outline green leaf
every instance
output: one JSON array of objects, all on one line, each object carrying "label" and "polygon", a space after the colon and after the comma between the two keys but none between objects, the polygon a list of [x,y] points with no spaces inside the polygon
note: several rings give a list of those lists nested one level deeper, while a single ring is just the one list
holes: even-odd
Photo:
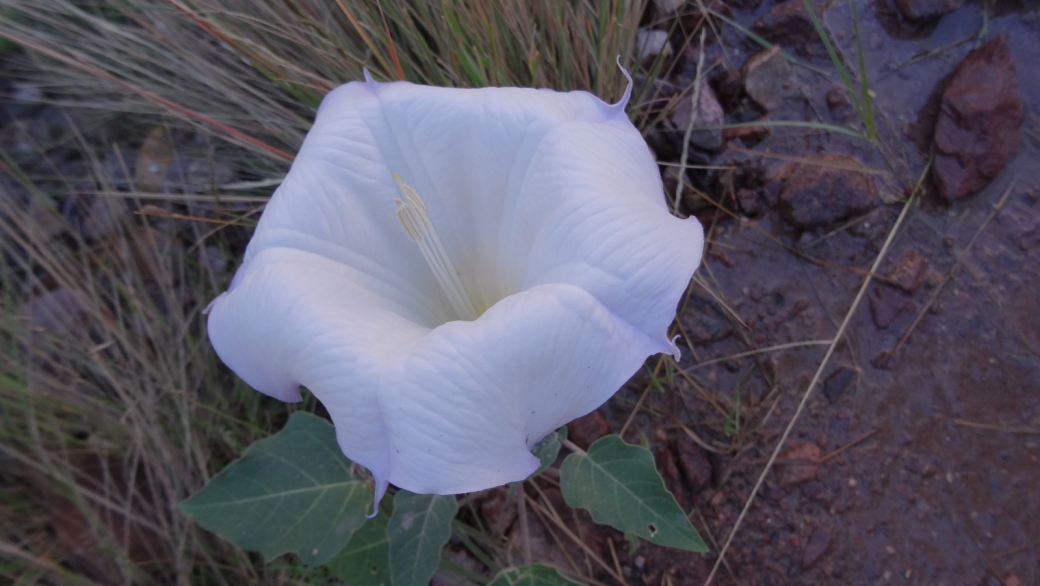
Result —
[{"label": "green leaf", "polygon": [[653,457],[647,448],[625,444],[618,435],[608,435],[593,443],[586,454],[572,453],[565,460],[561,468],[560,485],[564,499],[571,507],[587,509],[597,523],[608,524],[623,532],[632,532],[656,544],[697,552],[704,552],[708,549],[673,497],[667,490],[655,467]]},{"label": "green leaf", "polygon": [[326,567],[349,586],[391,586],[389,563],[389,542],[386,529],[391,516],[381,511],[376,517],[367,521],[353,536],[343,551],[326,563]]},{"label": "green leaf", "polygon": [[531,564],[531,565],[515,568],[508,568],[501,571],[495,577],[487,586],[571,586],[577,584],[563,576],[553,567],[540,564]]},{"label": "green leaf", "polygon": [[325,420],[305,412],[295,412],[280,432],[253,444],[241,458],[231,463],[198,492],[180,505],[181,511],[205,528],[245,549],[261,552],[267,560],[287,552],[296,553],[302,561],[311,566],[324,564],[347,545],[355,531],[364,524],[366,511],[373,498],[372,491],[365,482],[353,478],[350,472],[350,462],[342,453],[337,443],[333,426]]},{"label": "green leaf", "polygon": [[556,460],[561,446],[561,442],[567,438],[567,432],[566,425],[549,434],[535,445],[531,453],[540,459],[540,467],[527,478],[534,478],[540,474],[551,465]]},{"label": "green leaf", "polygon": [[439,565],[441,550],[451,535],[451,521],[459,509],[454,495],[418,495],[400,489],[393,498],[394,509],[388,525],[390,575],[393,586],[426,586]]}]

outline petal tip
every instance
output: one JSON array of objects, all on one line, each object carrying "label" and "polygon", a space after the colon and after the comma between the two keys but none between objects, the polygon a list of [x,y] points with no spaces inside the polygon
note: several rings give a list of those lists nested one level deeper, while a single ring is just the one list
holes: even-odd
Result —
[{"label": "petal tip", "polygon": [[366,518],[370,519],[375,517],[379,511],[379,505],[388,488],[389,482],[385,478],[375,477],[373,508],[371,514],[366,515]]},{"label": "petal tip", "polygon": [[614,116],[620,115],[624,115],[625,109],[631,97],[633,86],[633,79],[629,73],[621,64],[620,57],[620,53],[616,58],[616,62],[619,68],[627,80],[627,85],[622,97],[617,103],[608,105],[608,107]]},{"label": "petal tip", "polygon": [[676,334],[669,342],[671,349],[671,354],[676,363],[678,363],[681,357],[681,352],[676,342],[681,336]]}]

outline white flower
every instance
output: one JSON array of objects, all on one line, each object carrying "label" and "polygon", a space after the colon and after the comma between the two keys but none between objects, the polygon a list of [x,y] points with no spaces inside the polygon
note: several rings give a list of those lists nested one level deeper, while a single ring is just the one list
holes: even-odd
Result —
[{"label": "white flower", "polygon": [[343,85],[327,95],[288,175],[267,206],[231,286],[211,304],[208,323],[211,341],[222,360],[256,390],[285,401],[300,401],[299,386],[308,387],[330,412],[343,453],[373,473],[379,498],[389,483],[416,493],[452,494],[479,490],[526,478],[539,464],[529,449],[548,433],[604,403],[653,353],[678,351],[666,335],[676,307],[701,257],[704,233],[695,219],[680,220],[668,213],[655,160],[624,112],[625,101],[610,106],[589,93],[510,88],[448,89],[369,81]]}]

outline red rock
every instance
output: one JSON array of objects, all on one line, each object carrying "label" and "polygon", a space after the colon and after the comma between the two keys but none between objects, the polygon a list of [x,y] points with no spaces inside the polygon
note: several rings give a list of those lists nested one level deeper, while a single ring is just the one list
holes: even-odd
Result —
[{"label": "red rock", "polygon": [[802,568],[807,570],[813,568],[831,549],[832,539],[829,533],[821,528],[815,528],[810,536],[803,551]]},{"label": "red rock", "polygon": [[875,326],[879,330],[887,329],[898,318],[913,307],[913,302],[903,294],[888,286],[878,285],[872,291],[869,298],[869,304]]},{"label": "red rock", "polygon": [[705,451],[694,443],[690,438],[684,435],[680,435],[675,444],[681,472],[689,489],[694,493],[700,492],[710,485],[712,478],[712,464]]},{"label": "red rock", "polygon": [[725,107],[734,103],[740,95],[743,90],[743,83],[740,72],[734,69],[724,69],[710,77],[710,83],[715,91],[720,103]]},{"label": "red rock", "polygon": [[929,267],[928,261],[914,250],[908,248],[899,258],[885,273],[890,282],[908,292],[912,293],[921,285]]},{"label": "red rock", "polygon": [[1024,119],[1024,107],[1017,88],[1014,63],[1004,37],[998,36],[978,49],[971,51],[953,72],[948,85],[943,93],[934,138],[936,153],[934,168],[934,177],[940,195],[948,200],[956,200],[976,193],[984,188],[1005,166],[1018,149],[1019,128]]},{"label": "red rock", "polygon": [[871,175],[854,170],[862,167],[858,160],[845,155],[823,154],[815,157],[821,164],[791,163],[782,168],[772,179],[774,183],[781,182],[782,186],[777,202],[784,220],[796,227],[806,229],[828,225],[871,210],[882,203]]},{"label": "red rock", "polygon": [[964,4],[964,0],[896,0],[896,4],[899,10],[904,17],[910,20],[923,20],[936,18],[944,14],[954,11]]},{"label": "red rock", "polygon": [[[771,132],[768,126],[742,126],[738,127],[732,127],[723,129],[722,133],[723,141],[728,143],[730,141],[738,138],[747,146],[752,147],[760,142],[770,135]],[[765,120],[764,117],[758,120]]]},{"label": "red rock", "polygon": [[675,456],[670,449],[664,448],[655,454],[655,462],[658,473],[661,475],[667,489],[675,498],[681,508],[686,509],[686,496],[682,488],[679,470]]},{"label": "red rock", "polygon": [[[786,0],[777,4],[767,13],[756,19],[751,28],[753,32],[773,43],[793,50],[804,57],[819,58],[828,56],[825,47],[815,28],[802,0]],[[817,16],[822,18],[821,6],[813,3]]]},{"label": "red rock", "polygon": [[830,87],[824,96],[829,109],[839,122],[844,122],[854,115],[854,108],[849,98],[847,90],[843,87],[838,85]]},{"label": "red rock", "polygon": [[588,447],[598,439],[608,434],[610,429],[609,423],[606,419],[601,410],[597,409],[582,417],[572,421],[567,425],[568,439],[583,449],[588,449]]},{"label": "red rock", "polygon": [[789,446],[777,458],[777,471],[781,486],[792,486],[816,479],[821,459],[821,453],[819,448],[814,442],[790,442]]}]

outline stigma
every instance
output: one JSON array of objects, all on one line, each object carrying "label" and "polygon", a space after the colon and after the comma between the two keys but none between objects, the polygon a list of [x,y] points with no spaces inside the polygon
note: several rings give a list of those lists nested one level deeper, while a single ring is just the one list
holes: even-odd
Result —
[{"label": "stigma", "polygon": [[394,198],[398,218],[407,235],[416,242],[426,262],[459,319],[470,321],[475,320],[479,315],[464,288],[457,272],[440,239],[428,218],[425,206],[418,194],[412,187],[403,182],[402,176],[395,172],[392,176],[397,183],[401,194],[401,199]]}]

